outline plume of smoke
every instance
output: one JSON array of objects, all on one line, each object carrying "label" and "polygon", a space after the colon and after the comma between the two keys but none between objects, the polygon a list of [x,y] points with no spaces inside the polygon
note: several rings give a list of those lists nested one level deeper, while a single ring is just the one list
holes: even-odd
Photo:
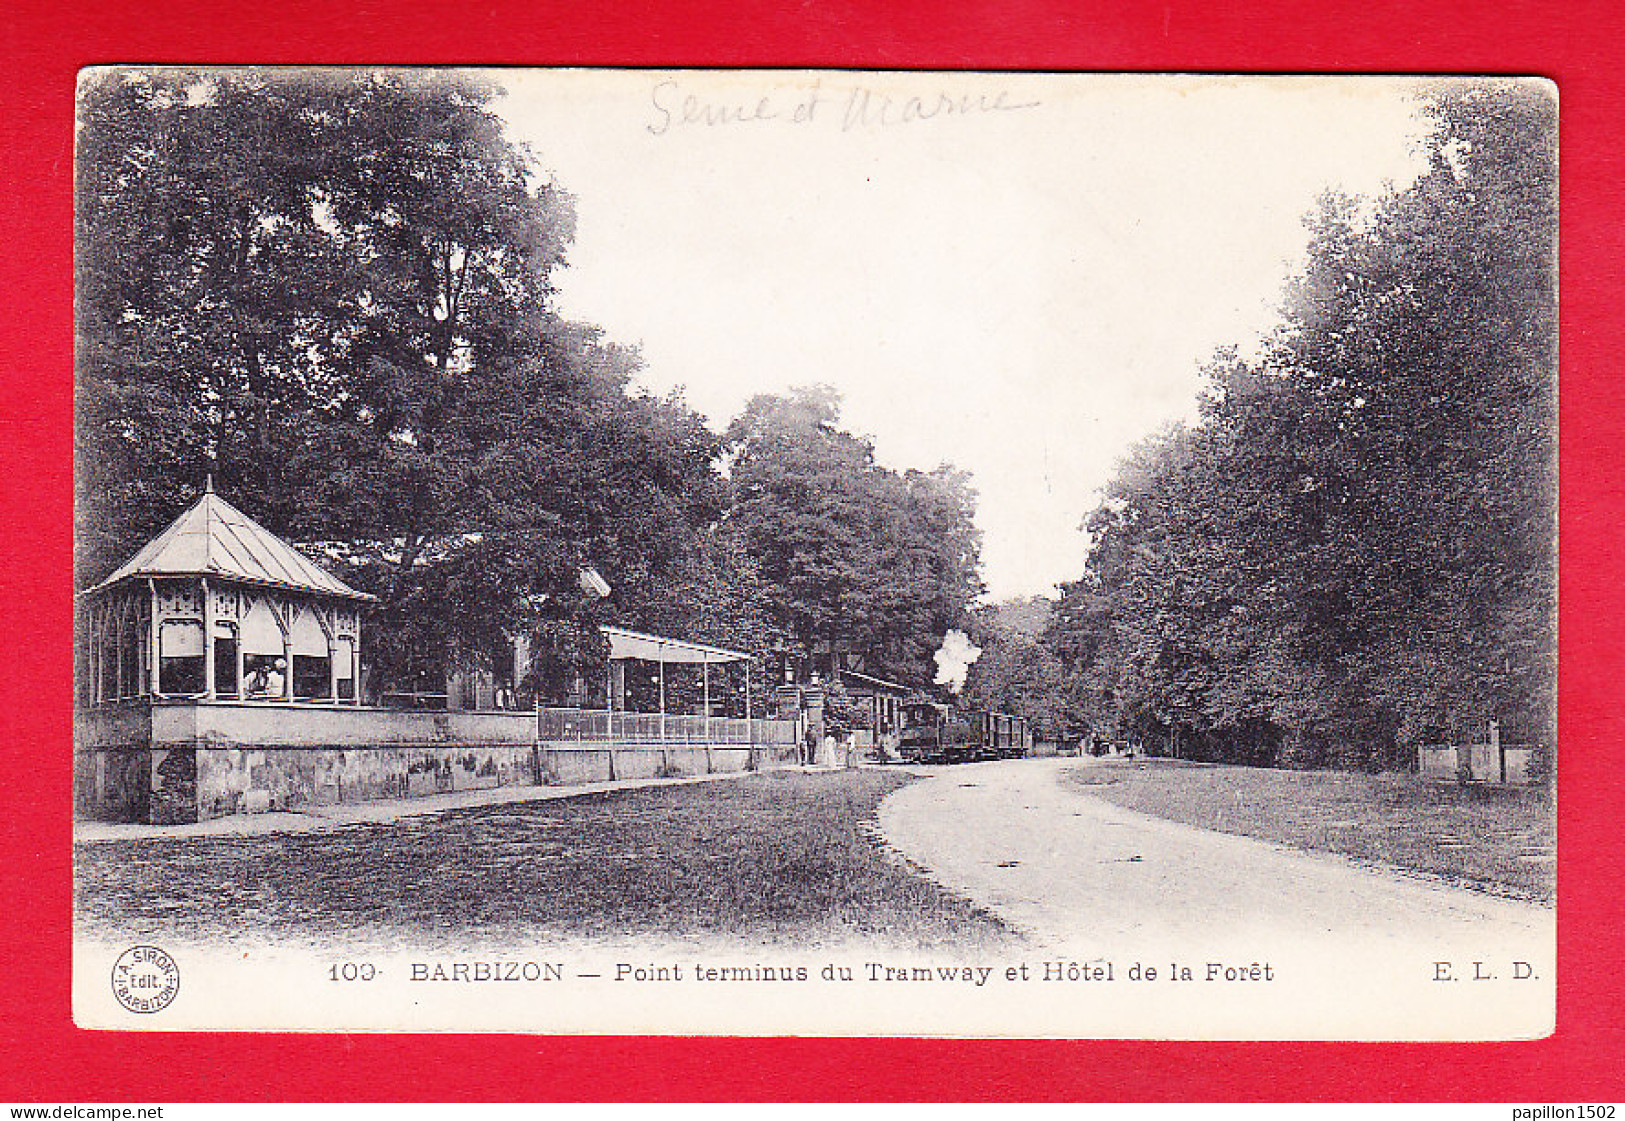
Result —
[{"label": "plume of smoke", "polygon": [[934,681],[937,685],[948,685],[951,692],[957,695],[965,686],[969,668],[979,657],[983,650],[971,643],[965,632],[955,629],[947,632],[941,646],[933,656],[938,668]]}]

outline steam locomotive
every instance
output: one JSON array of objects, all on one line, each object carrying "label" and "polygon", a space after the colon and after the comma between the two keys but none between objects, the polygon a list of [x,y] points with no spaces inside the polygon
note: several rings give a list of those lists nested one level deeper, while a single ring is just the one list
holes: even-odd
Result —
[{"label": "steam locomotive", "polygon": [[1026,718],[993,712],[960,709],[954,705],[933,701],[916,701],[902,706],[902,725],[898,751],[904,762],[953,762],[1022,757],[1032,746],[1031,732]]}]

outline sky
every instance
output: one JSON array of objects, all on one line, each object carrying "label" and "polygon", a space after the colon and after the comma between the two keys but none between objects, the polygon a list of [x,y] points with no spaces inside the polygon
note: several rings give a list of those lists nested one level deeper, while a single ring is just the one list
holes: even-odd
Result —
[{"label": "sky", "polygon": [[843,426],[872,440],[880,463],[899,470],[949,463],[970,473],[980,496],[977,520],[989,599],[1045,593],[1081,574],[1087,542],[1080,525],[1130,446],[1169,422],[1194,417],[1203,364],[1223,345],[1249,350],[1274,325],[1283,284],[1301,265],[1308,234],[1302,220],[1327,188],[1365,196],[1410,181],[1422,168],[1423,123],[1407,81],[1378,78],[1239,78],[1069,75],[574,70],[501,72],[498,111],[548,174],[576,198],[577,237],[557,280],[559,309],[643,351],[642,386],[661,395],[676,388],[720,432],[754,394],[825,383],[844,395]]}]

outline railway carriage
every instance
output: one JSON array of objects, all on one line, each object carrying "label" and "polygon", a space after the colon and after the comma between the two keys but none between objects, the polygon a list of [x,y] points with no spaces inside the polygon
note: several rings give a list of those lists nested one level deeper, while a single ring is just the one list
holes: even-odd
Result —
[{"label": "railway carriage", "polygon": [[918,701],[903,706],[903,724],[898,752],[905,762],[963,762],[977,760],[1020,757],[1026,754],[1032,743],[1027,719],[1014,715],[977,710],[965,710],[953,705],[934,701]]}]

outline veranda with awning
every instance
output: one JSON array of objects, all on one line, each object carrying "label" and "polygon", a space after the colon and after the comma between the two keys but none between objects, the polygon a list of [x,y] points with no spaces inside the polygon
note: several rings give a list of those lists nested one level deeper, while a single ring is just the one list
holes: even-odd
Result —
[{"label": "veranda with awning", "polygon": [[[780,727],[784,721],[750,720],[753,702],[752,656],[746,652],[607,625],[600,630],[610,645],[602,708],[544,706],[539,709],[540,737],[544,743],[603,742],[736,745],[755,743],[794,742],[794,730]],[[641,665],[652,679],[652,705],[638,704],[640,690],[629,684],[629,669]],[[692,676],[698,667],[698,696],[694,695],[691,681],[677,689],[673,678],[684,673]],[[743,687],[742,712],[733,717],[729,699]],[[742,680],[728,683],[728,673],[736,673]]]},{"label": "veranda with awning", "polygon": [[[361,642],[363,609],[374,598],[344,583],[206,487],[174,522],[107,578],[80,594],[74,731],[76,812],[87,817],[173,823],[312,805],[406,797],[483,787],[744,771],[780,764],[795,744],[796,722],[751,718],[750,656],[745,652],[611,627],[603,708],[452,707],[443,692],[436,707],[399,708],[367,705]],[[628,696],[647,694],[652,712],[629,711]]]}]

